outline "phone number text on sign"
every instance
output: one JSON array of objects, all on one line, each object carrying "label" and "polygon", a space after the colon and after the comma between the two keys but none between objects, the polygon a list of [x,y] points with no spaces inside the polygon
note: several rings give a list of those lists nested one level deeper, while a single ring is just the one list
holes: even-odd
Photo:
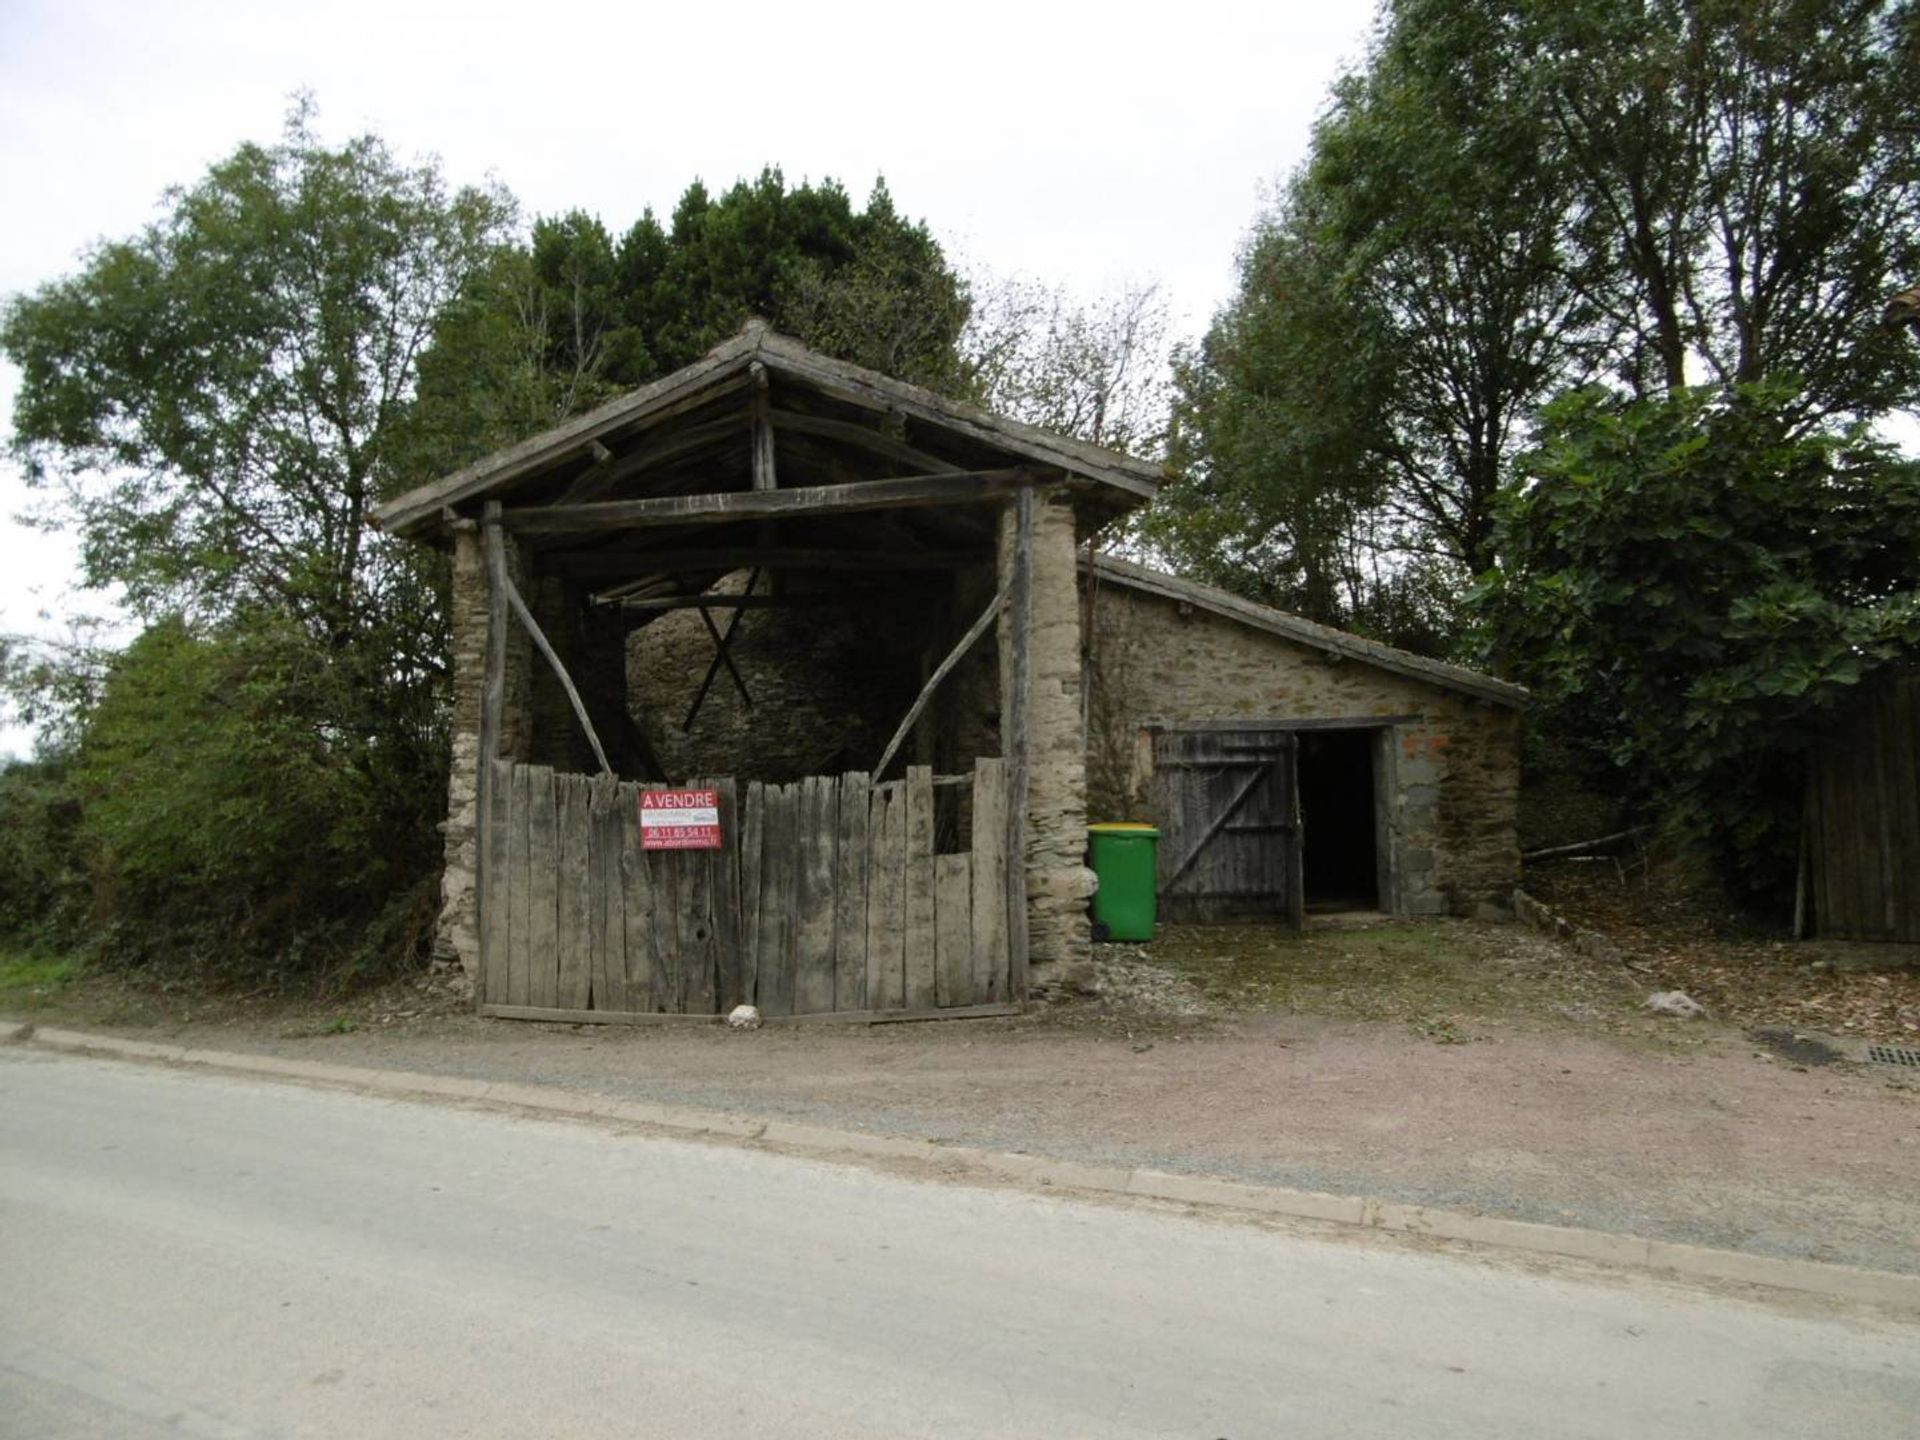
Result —
[{"label": "phone number text on sign", "polygon": [[642,850],[716,849],[722,846],[717,791],[696,790],[643,791],[640,797]]}]

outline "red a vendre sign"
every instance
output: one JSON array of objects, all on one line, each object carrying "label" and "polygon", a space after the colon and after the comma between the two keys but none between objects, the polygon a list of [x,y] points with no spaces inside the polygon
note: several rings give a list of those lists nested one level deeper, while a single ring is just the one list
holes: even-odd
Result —
[{"label": "red a vendre sign", "polygon": [[642,850],[718,849],[723,846],[715,790],[687,790],[643,791],[640,797]]}]

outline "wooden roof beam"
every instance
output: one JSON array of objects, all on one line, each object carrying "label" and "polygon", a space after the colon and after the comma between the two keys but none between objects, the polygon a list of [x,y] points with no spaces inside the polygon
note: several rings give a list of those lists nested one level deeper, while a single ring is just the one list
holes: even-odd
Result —
[{"label": "wooden roof beam", "polygon": [[636,578],[642,575],[718,569],[813,570],[873,573],[950,570],[993,561],[993,551],[987,548],[908,551],[777,546],[759,547],[744,544],[735,546],[657,549],[642,551],[545,552],[542,565],[556,573],[583,580]]},{"label": "wooden roof beam", "polygon": [[844,514],[915,507],[974,504],[998,500],[1045,481],[1025,467],[975,471],[956,471],[880,480],[767,491],[734,491],[558,506],[513,508],[504,511],[503,522],[515,532],[538,534],[575,533],[666,525],[729,523],[744,520]]}]

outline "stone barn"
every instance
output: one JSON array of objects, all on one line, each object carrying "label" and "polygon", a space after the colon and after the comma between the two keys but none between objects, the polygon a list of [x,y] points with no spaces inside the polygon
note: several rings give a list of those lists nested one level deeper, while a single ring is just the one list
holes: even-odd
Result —
[{"label": "stone barn", "polygon": [[1085,835],[1088,817],[1162,820],[1162,889],[1173,918],[1263,915],[1294,924],[1314,905],[1425,915],[1495,903],[1515,884],[1516,690],[1093,553],[1097,535],[1156,493],[1158,467],[995,416],[818,354],[755,323],[690,367],[380,507],[374,522],[390,534],[452,551],[454,712],[441,944],[470,974],[482,1014],[634,1023],[712,1016],[751,1002],[770,1018],[1004,1014],[1083,969],[1090,953]]},{"label": "stone barn", "polygon": [[1516,817],[1519,782],[1518,718],[1527,692],[1482,674],[1394,649],[1138,565],[1103,556],[1082,566],[1089,814],[1096,819],[1148,818],[1160,826],[1160,911],[1176,921],[1280,914],[1299,924],[1307,911],[1374,911],[1410,916],[1503,911],[1520,875]]}]

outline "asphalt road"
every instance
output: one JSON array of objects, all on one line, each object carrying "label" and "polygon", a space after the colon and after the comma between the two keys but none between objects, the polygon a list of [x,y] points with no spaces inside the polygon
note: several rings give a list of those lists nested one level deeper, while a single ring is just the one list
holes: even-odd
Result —
[{"label": "asphalt road", "polygon": [[1586,1277],[1186,1216],[937,1183],[749,1151],[509,1116],[14,1051],[0,1056],[0,1435],[26,1437],[676,1437],[1289,1437],[1888,1437],[1920,1433],[1920,1327],[1689,1292],[1642,1279]]}]

